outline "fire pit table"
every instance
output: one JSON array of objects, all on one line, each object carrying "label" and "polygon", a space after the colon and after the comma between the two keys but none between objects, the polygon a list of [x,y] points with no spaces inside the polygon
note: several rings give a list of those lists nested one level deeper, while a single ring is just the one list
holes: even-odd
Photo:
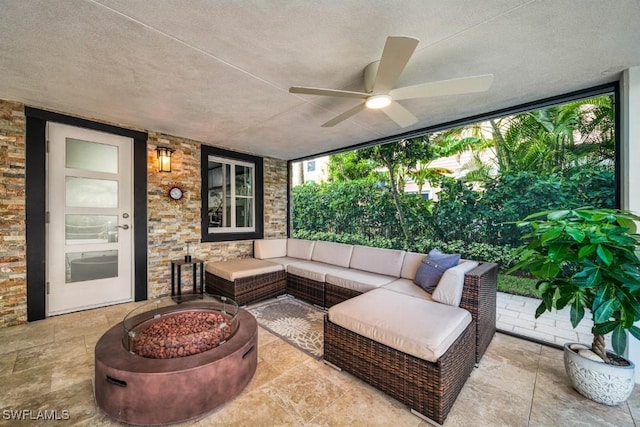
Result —
[{"label": "fire pit table", "polygon": [[241,308],[230,298],[205,294],[201,300],[201,295],[183,296],[179,305],[170,297],[154,300],[130,312],[121,323],[113,327],[102,336],[95,347],[95,395],[98,406],[109,416],[119,421],[139,425],[160,425],[180,422],[199,417],[237,396],[253,378],[257,364],[257,322],[251,314]]}]

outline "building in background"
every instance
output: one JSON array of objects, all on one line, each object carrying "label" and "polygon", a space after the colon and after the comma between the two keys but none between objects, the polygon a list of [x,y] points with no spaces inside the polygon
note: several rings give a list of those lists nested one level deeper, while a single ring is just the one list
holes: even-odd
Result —
[{"label": "building in background", "polygon": [[292,187],[310,181],[320,183],[327,180],[327,167],[329,156],[323,156],[313,159],[300,161],[300,162],[292,162]]}]

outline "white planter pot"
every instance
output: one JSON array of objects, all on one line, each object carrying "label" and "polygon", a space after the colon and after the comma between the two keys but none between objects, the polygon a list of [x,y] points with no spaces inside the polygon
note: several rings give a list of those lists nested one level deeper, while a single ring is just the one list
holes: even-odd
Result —
[{"label": "white planter pot", "polygon": [[575,389],[584,396],[599,403],[612,406],[618,405],[626,401],[632,392],[635,384],[634,364],[629,361],[629,366],[617,366],[591,360],[581,356],[570,348],[575,343],[566,343],[564,347],[564,354],[565,370]]}]

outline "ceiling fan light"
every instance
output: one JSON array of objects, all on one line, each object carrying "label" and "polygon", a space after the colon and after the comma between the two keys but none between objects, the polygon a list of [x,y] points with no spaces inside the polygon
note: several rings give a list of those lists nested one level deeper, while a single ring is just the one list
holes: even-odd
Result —
[{"label": "ceiling fan light", "polygon": [[375,95],[371,96],[366,100],[365,104],[367,108],[374,109],[380,109],[385,107],[389,105],[392,101],[391,96],[382,94],[384,95]]}]

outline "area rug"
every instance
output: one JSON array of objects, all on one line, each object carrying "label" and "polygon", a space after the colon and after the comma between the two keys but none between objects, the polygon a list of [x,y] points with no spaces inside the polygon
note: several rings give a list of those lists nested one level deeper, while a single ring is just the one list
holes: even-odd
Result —
[{"label": "area rug", "polygon": [[323,357],[323,320],[325,312],[321,309],[301,301],[291,296],[286,296],[253,305],[245,308],[256,317],[259,325],[310,355],[318,359]]}]

